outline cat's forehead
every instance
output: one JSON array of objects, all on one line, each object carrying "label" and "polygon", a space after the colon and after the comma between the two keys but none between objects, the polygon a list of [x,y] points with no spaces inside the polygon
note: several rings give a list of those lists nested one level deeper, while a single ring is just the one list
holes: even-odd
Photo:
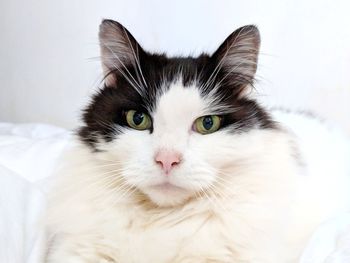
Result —
[{"label": "cat's forehead", "polygon": [[[178,104],[185,97],[197,98],[199,101],[202,86],[206,76],[204,72],[206,70],[208,57],[204,55],[196,58],[189,57],[187,58],[170,58],[160,55],[150,55],[146,62],[141,63],[142,71],[145,78],[145,84],[141,81],[140,86],[142,87],[141,92],[141,98],[144,104],[149,104],[148,110],[151,112],[159,111],[161,104],[164,109],[164,105],[173,103]],[[129,84],[126,80],[125,84],[129,87]],[[130,68],[131,73],[135,68]],[[189,96],[191,92],[193,96]],[[163,101],[167,101],[167,103],[163,103]]]},{"label": "cat's forehead", "polygon": [[175,129],[182,124],[186,125],[194,119],[204,114],[207,107],[205,99],[202,96],[198,87],[198,83],[194,81],[189,85],[185,85],[181,78],[171,83],[167,89],[160,93],[157,99],[156,107],[153,113],[154,122],[157,127],[164,127],[166,126]]},{"label": "cat's forehead", "polygon": [[[206,71],[210,70],[209,58],[206,54],[196,58],[190,57],[184,58],[170,57],[170,58],[163,55],[149,55],[146,60],[141,62],[142,73],[143,71],[147,84],[149,84],[148,91],[156,90],[155,91],[159,92],[160,88],[162,91],[172,85],[176,85],[181,83],[185,86],[190,86],[194,82],[198,82],[203,81],[206,75]],[[133,68],[130,69],[133,71]]]}]

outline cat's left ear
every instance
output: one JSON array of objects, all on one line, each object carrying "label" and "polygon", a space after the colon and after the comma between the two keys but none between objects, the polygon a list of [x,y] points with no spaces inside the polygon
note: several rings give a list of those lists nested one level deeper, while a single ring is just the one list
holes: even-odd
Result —
[{"label": "cat's left ear", "polygon": [[99,36],[102,64],[104,74],[106,77],[104,82],[108,85],[116,85],[118,77],[118,75],[125,73],[127,70],[126,68],[130,66],[136,67],[139,62],[140,56],[145,53],[142,48],[131,34],[126,28],[116,21],[104,19],[100,26]]},{"label": "cat's left ear", "polygon": [[212,56],[218,68],[219,68],[223,71],[225,80],[239,88],[242,89],[253,82],[257,67],[258,56],[260,44],[260,36],[259,31],[255,25],[249,25],[240,28],[233,32],[220,46]]}]

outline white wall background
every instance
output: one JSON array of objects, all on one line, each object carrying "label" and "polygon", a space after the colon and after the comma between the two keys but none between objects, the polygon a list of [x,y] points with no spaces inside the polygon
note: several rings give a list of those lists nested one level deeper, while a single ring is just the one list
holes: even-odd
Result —
[{"label": "white wall background", "polygon": [[79,119],[81,107],[88,101],[88,97],[98,85],[101,75],[98,58],[99,54],[97,34],[99,24],[102,18],[112,18],[124,24],[147,50],[166,51],[170,54],[196,54],[202,51],[212,51],[228,34],[241,25],[253,23],[259,26],[262,36],[262,52],[258,74],[260,79],[258,87],[261,100],[268,105],[276,105],[299,109],[308,109],[338,123],[350,131],[350,1],[346,0],[327,1],[323,0],[296,0],[292,1],[270,0],[213,1],[205,0],[190,1],[134,0],[123,1],[109,0],[102,1],[74,0],[47,1],[42,0],[0,0],[0,121],[19,122],[45,122],[67,127],[75,127]]}]

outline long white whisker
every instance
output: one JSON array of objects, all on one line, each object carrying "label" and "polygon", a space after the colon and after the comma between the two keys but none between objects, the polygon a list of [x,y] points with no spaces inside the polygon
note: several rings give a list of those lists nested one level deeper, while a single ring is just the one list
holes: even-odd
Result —
[{"label": "long white whisker", "polygon": [[[112,62],[113,65],[125,78],[139,94],[142,95],[142,88],[134,78],[123,62],[121,60],[114,52],[109,46],[104,43],[102,43],[112,54],[120,63],[124,68],[129,75],[133,81],[133,82],[131,81],[123,71]],[[134,86],[137,85],[137,87]]]},{"label": "long white whisker", "polygon": [[[129,37],[125,29],[125,28],[123,29],[126,36],[128,40],[130,46],[132,50],[133,54],[134,57],[138,68],[142,78],[143,82],[145,86],[146,87],[148,88],[147,84],[143,75],[142,70],[140,64],[138,53],[137,51],[137,57],[136,55],[133,47]],[[137,46],[136,47],[137,49]]]}]

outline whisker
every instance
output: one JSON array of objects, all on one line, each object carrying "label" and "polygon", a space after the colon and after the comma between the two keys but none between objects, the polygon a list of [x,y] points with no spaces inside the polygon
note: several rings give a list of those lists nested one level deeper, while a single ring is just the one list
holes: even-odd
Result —
[{"label": "whisker", "polygon": [[[147,88],[148,87],[144,77],[142,71],[140,64],[138,52],[137,52],[137,57],[134,50],[134,49],[132,45],[129,37],[124,27],[123,29],[129,43],[131,49],[133,53],[134,58],[138,67],[140,73],[144,84]],[[137,51],[138,51],[138,47],[136,45]],[[136,69],[135,71],[137,72]]]},{"label": "whisker", "polygon": [[[141,96],[143,92],[142,93],[143,88],[140,85],[135,79],[122,61],[109,46],[104,43],[101,44],[106,47],[119,62],[128,74],[129,74],[130,78],[114,63],[112,61],[113,66],[119,71],[130,84]],[[133,82],[129,79],[131,78],[133,81]],[[137,86],[137,87],[135,86],[136,84]]]}]

